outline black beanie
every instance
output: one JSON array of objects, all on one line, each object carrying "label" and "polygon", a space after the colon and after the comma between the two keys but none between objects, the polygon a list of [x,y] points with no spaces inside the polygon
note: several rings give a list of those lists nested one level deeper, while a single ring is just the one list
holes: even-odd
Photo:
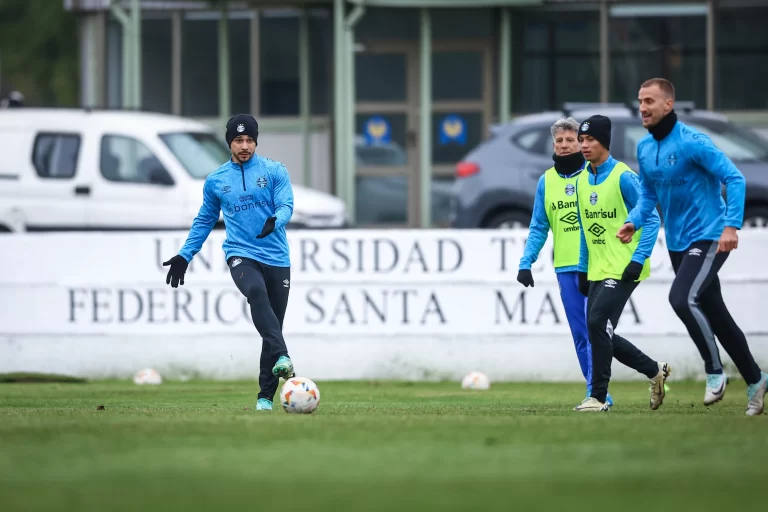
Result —
[{"label": "black beanie", "polygon": [[593,115],[584,121],[579,128],[578,135],[589,135],[593,137],[607,149],[610,149],[611,133],[611,121],[608,117],[600,115]]},{"label": "black beanie", "polygon": [[228,148],[232,142],[238,135],[250,135],[256,142],[258,135],[258,124],[254,117],[246,114],[238,114],[229,119],[226,126],[226,134],[225,136]]}]

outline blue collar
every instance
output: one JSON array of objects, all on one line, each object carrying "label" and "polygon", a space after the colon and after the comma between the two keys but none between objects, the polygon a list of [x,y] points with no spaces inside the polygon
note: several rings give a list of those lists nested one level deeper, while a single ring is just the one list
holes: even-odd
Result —
[{"label": "blue collar", "polygon": [[[250,159],[242,165],[243,169],[250,169],[256,165],[257,156],[255,152]],[[241,169],[240,163],[234,161],[230,155],[229,163],[232,168],[239,170]]]},{"label": "blue collar", "polygon": [[[597,167],[597,174],[598,176],[603,174],[608,173],[613,170],[617,162],[609,153],[607,160],[602,164]],[[589,167],[591,168],[593,164],[589,163]],[[593,175],[594,173],[589,172]]]}]

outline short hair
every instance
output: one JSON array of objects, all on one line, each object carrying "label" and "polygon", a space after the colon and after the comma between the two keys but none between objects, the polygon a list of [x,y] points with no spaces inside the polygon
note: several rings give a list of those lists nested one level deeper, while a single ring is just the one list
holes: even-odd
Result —
[{"label": "short hair", "polygon": [[578,133],[579,127],[579,122],[571,116],[566,118],[562,118],[557,121],[552,125],[551,129],[551,133],[554,140],[558,131],[562,130],[571,131]]},{"label": "short hair", "polygon": [[667,96],[674,100],[675,98],[675,89],[673,84],[669,80],[662,78],[652,78],[642,83],[641,88],[651,87],[655,85],[659,87]]}]

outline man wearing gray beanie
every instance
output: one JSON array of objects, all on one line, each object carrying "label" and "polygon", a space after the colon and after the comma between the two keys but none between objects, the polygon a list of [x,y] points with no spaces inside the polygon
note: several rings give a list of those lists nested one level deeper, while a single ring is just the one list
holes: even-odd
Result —
[{"label": "man wearing gray beanie", "polygon": [[296,375],[282,333],[282,325],[287,306],[290,284],[290,257],[285,228],[293,213],[293,191],[287,170],[282,163],[255,154],[258,135],[258,123],[251,115],[240,114],[230,118],[226,125],[225,138],[231,152],[231,158],[206,178],[203,190],[203,202],[185,243],[177,255],[165,262],[163,266],[171,266],[165,282],[175,288],[184,284],[184,276],[190,261],[200,250],[223,211],[226,235],[223,247],[231,276],[240,292],[248,299],[253,322],[262,339],[259,382],[260,390],[255,410],[271,410],[281,376],[286,379]]}]

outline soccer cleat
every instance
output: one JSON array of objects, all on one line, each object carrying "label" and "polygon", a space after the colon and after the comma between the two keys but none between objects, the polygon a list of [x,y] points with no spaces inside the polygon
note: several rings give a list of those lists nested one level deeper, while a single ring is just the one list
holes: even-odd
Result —
[{"label": "soccer cleat", "polygon": [[765,395],[768,390],[768,374],[761,372],[761,378],[759,382],[748,386],[747,390],[748,398],[748,406],[746,412],[747,416],[753,416],[762,414],[764,407],[764,399]]},{"label": "soccer cleat", "polygon": [[578,406],[574,407],[573,411],[586,412],[602,412],[607,411],[611,408],[607,403],[603,403],[596,399],[592,397],[586,397]]},{"label": "soccer cleat", "polygon": [[294,368],[293,364],[291,360],[288,356],[282,355],[284,356],[280,356],[273,368],[272,372],[276,377],[281,378],[287,379],[295,376]]},{"label": "soccer cleat", "polygon": [[671,367],[668,363],[662,362],[658,362],[659,373],[654,377],[648,381],[651,385],[650,404],[650,408],[653,410],[657,410],[662,404],[665,397],[665,383],[671,372]]},{"label": "soccer cleat", "polygon": [[711,405],[721,400],[724,396],[726,390],[727,380],[725,373],[720,374],[707,374],[704,402],[704,405],[707,406]]},{"label": "soccer cleat", "polygon": [[[609,392],[606,397],[606,402],[605,402],[609,407],[613,405],[613,401],[611,396]],[[588,399],[591,395],[591,386],[590,388],[588,385],[585,399]]]},{"label": "soccer cleat", "polygon": [[271,400],[264,398],[259,398],[256,405],[256,410],[258,411],[265,410],[269,410],[271,411],[273,407],[273,403]]}]

